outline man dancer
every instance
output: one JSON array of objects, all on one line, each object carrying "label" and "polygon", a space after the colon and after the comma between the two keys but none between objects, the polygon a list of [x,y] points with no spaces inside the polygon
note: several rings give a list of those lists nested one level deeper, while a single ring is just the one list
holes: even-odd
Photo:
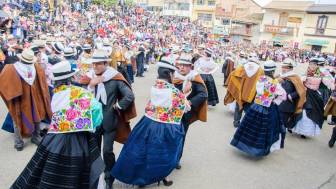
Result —
[{"label": "man dancer", "polygon": [[[186,55],[182,55],[177,61],[177,63],[179,70],[178,72],[175,72],[175,76],[174,83],[176,87],[181,90],[186,94],[190,93],[187,98],[189,101],[191,108],[191,110],[183,115],[182,122],[184,127],[185,133],[184,144],[189,125],[198,120],[205,122],[207,121],[207,99],[208,97],[206,87],[201,77],[197,72],[193,70],[193,66],[191,61],[191,57]],[[181,165],[177,165],[177,169],[181,169]],[[182,158],[182,153],[181,156]]]},{"label": "man dancer", "polygon": [[237,67],[229,76],[227,81],[228,85],[227,89],[227,93],[224,99],[224,104],[227,105],[235,101],[236,101],[236,106],[234,114],[234,121],[233,123],[234,127],[238,127],[240,124],[240,120],[242,116],[242,112],[243,108],[245,111],[248,109],[249,105],[254,99],[256,93],[256,89],[255,87],[258,79],[263,73],[262,69],[258,63],[258,59],[252,54],[249,58],[248,62],[243,65]]},{"label": "man dancer", "polygon": [[[282,66],[281,83],[282,86],[285,90],[287,94],[287,100],[282,102],[279,106],[279,109],[286,128],[291,128],[295,126],[295,122],[292,122],[296,119],[293,120],[293,114],[296,113],[300,113],[302,112],[302,108],[305,101],[306,95],[305,88],[301,80],[300,76],[295,73],[294,73],[293,69],[294,67],[294,63],[292,59],[288,58],[286,58],[283,62]],[[299,104],[299,100],[301,101]]]},{"label": "man dancer", "polygon": [[[296,115],[302,113],[302,109],[304,104],[306,100],[306,89],[301,80],[300,76],[295,73],[294,73],[293,69],[295,65],[293,60],[289,58],[286,58],[283,62],[282,66],[281,85],[284,89],[286,92],[287,96],[287,100],[283,101],[279,106],[280,116],[285,127],[291,132],[291,130],[296,124]],[[283,141],[281,145],[283,148]]]},{"label": "man dancer", "polygon": [[24,142],[22,138],[32,136],[31,141],[38,146],[41,140],[40,133],[40,121],[50,119],[52,115],[50,104],[50,98],[48,90],[48,85],[46,81],[46,77],[44,71],[39,64],[36,64],[36,59],[32,50],[24,50],[23,53],[18,55],[19,61],[13,64],[7,65],[3,70],[0,76],[0,93],[14,122],[15,145],[14,146],[18,151],[22,151],[24,147]]},{"label": "man dancer", "polygon": [[98,50],[92,55],[93,71],[87,74],[91,79],[88,88],[94,92],[97,99],[102,103],[103,111],[103,122],[101,127],[96,132],[99,146],[101,146],[102,135],[103,137],[103,157],[105,164],[105,175],[106,189],[112,189],[114,180],[110,173],[115,163],[115,156],[113,152],[113,145],[115,140],[122,143],[126,141],[130,131],[129,120],[136,116],[134,101],[134,95],[130,86],[122,75],[116,70],[108,65],[111,60],[108,58],[108,54],[103,50]]}]

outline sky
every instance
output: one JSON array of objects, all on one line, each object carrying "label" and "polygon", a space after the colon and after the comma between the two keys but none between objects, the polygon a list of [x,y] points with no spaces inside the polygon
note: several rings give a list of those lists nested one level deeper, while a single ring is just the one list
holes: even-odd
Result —
[{"label": "sky", "polygon": [[[331,4],[336,4],[336,0],[315,0],[316,3]],[[262,6],[270,2],[272,0],[254,0],[257,2]]]}]

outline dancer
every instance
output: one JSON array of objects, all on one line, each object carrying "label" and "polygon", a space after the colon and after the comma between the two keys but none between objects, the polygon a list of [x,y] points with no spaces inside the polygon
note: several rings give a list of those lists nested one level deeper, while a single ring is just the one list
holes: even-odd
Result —
[{"label": "dancer", "polygon": [[89,72],[87,76],[91,78],[88,88],[95,93],[95,97],[102,103],[103,111],[103,120],[102,125],[96,132],[98,143],[100,147],[103,137],[103,157],[105,164],[105,175],[106,189],[114,188],[113,187],[114,178],[109,174],[115,163],[115,155],[113,151],[114,147],[114,141],[117,141],[121,143],[125,142],[130,132],[129,120],[135,117],[136,115],[134,100],[134,95],[130,86],[122,75],[117,70],[107,65],[111,61],[108,57],[108,54],[103,50],[96,50],[92,56],[93,71]]},{"label": "dancer", "polygon": [[0,93],[14,122],[15,147],[18,151],[22,151],[24,147],[24,143],[23,138],[27,137],[31,137],[31,142],[38,146],[42,138],[40,136],[40,122],[43,120],[48,120],[51,118],[50,99],[46,77],[44,71],[39,64],[36,64],[36,58],[32,50],[27,49],[22,52],[24,53],[18,55],[19,61],[13,64],[7,65],[2,71],[0,77]]},{"label": "dancer", "polygon": [[[182,119],[182,124],[184,128],[185,134],[183,141],[183,146],[184,148],[186,136],[190,125],[194,122],[198,120],[205,122],[207,121],[207,99],[208,95],[207,92],[206,87],[201,77],[197,72],[193,70],[193,65],[190,56],[186,55],[181,55],[177,61],[177,65],[179,69],[175,74],[174,83],[176,88],[182,91],[186,91],[186,89],[191,88],[191,93],[187,97],[188,101],[191,106],[191,110],[189,112],[185,113]],[[180,161],[176,168],[181,169]],[[182,157],[183,150],[180,156]]]},{"label": "dancer", "polygon": [[259,62],[257,58],[251,55],[247,63],[243,64],[242,66],[238,66],[229,76],[227,83],[228,83],[227,91],[226,95],[224,99],[224,104],[227,105],[236,101],[236,103],[234,115],[234,119],[233,123],[234,127],[238,127],[240,125],[240,121],[242,116],[242,111],[247,111],[254,98],[256,94],[256,89],[255,87],[259,77],[263,74],[263,69],[259,66]]},{"label": "dancer", "polygon": [[301,135],[301,138],[305,138],[308,136],[312,137],[319,135],[323,125],[324,119],[324,103],[322,94],[319,90],[320,86],[323,85],[329,90],[335,90],[335,83],[334,79],[330,73],[325,69],[321,67],[321,59],[315,57],[310,59],[309,66],[307,72],[307,76],[303,84],[307,87],[307,94],[306,101],[303,108],[303,112],[301,114],[298,118],[298,122],[292,131],[297,134]]},{"label": "dancer", "polygon": [[54,94],[51,104],[53,113],[51,122],[48,133],[44,138],[30,161],[10,189],[41,189],[54,188],[93,189],[97,188],[99,176],[102,173],[104,165],[100,155],[99,149],[93,133],[100,124],[102,120],[102,110],[101,105],[90,92],[82,88],[71,85],[71,77],[76,73],[72,70],[69,61],[64,61],[55,65],[51,68],[55,85]]},{"label": "dancer", "polygon": [[280,149],[280,135],[282,131],[282,125],[277,105],[281,104],[281,101],[286,99],[286,93],[276,79],[274,79],[274,73],[277,65],[272,61],[266,61],[264,67],[265,75],[259,77],[256,87],[256,96],[254,102],[247,111],[240,125],[237,129],[231,142],[231,144],[240,150],[252,156],[256,156],[258,157],[267,155],[274,150]]},{"label": "dancer", "polygon": [[215,81],[212,75],[213,74],[215,73],[218,68],[212,57],[213,55],[213,51],[209,48],[208,47],[205,51],[205,57],[202,57],[198,59],[195,63],[195,70],[200,73],[201,76],[207,88],[208,94],[208,105],[213,106],[217,106],[215,105],[219,103],[219,100]]},{"label": "dancer", "polygon": [[293,60],[289,58],[287,58],[283,61],[282,66],[282,72],[280,81],[282,86],[285,90],[287,94],[287,100],[283,101],[279,106],[280,115],[284,125],[288,130],[289,132],[293,132],[291,130],[296,124],[297,120],[297,116],[302,113],[303,106],[306,100],[306,89],[302,82],[302,81],[299,75],[298,75],[293,71],[295,64]]},{"label": "dancer", "polygon": [[138,122],[132,131],[130,136],[127,142],[124,146],[116,163],[112,171],[112,175],[119,180],[128,184],[138,185],[142,187],[153,183],[163,181],[165,186],[169,186],[174,183],[165,179],[176,167],[182,150],[184,133],[181,123],[184,113],[190,109],[185,94],[178,90],[172,83],[174,73],[177,69],[173,63],[168,61],[171,59],[163,56],[158,64],[158,78],[151,90],[151,96],[150,100],[147,104],[143,118]]}]

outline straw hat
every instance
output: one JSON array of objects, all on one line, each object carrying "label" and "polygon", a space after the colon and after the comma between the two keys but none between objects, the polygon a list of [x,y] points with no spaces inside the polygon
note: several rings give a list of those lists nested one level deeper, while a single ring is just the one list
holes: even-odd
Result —
[{"label": "straw hat", "polygon": [[52,46],[55,51],[59,53],[62,53],[64,49],[64,45],[63,44],[59,42],[54,42],[56,43],[52,43]]},{"label": "straw hat", "polygon": [[165,56],[161,58],[159,62],[156,63],[158,64],[156,64],[158,68],[166,68],[171,69],[176,71],[178,70],[171,58],[170,58],[166,56]]},{"label": "straw hat", "polygon": [[296,65],[294,61],[290,58],[286,58],[286,60],[285,58],[281,66],[283,67],[287,67],[294,68]]},{"label": "straw hat", "polygon": [[84,50],[91,50],[92,48],[93,47],[89,44],[84,44],[82,48]]},{"label": "straw hat", "polygon": [[92,63],[107,62],[111,61],[111,60],[106,52],[106,51],[99,49],[95,51],[94,51],[90,61]]},{"label": "straw hat", "polygon": [[25,62],[27,63],[34,64],[32,63],[36,62],[37,58],[35,57],[34,52],[30,49],[24,49],[22,53],[17,55],[17,56],[20,60]]},{"label": "straw hat", "polygon": [[62,56],[66,57],[70,57],[75,55],[74,49],[70,47],[66,47],[63,51],[64,55]]},{"label": "straw hat", "polygon": [[192,57],[191,55],[183,54],[177,59],[177,63],[179,64],[188,65],[192,65]]},{"label": "straw hat", "polygon": [[264,65],[264,71],[272,71],[276,70],[276,65],[274,61],[270,60],[269,60],[265,62]]},{"label": "straw hat", "polygon": [[77,71],[78,70],[72,70],[70,62],[66,61],[63,61],[56,64],[51,67],[51,71],[53,75],[51,79],[55,81],[66,79],[71,77],[75,75]]}]

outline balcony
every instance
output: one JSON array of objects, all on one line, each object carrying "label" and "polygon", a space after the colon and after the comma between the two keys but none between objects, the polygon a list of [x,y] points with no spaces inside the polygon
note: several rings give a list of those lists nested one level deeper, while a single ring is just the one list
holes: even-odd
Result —
[{"label": "balcony", "polygon": [[230,32],[230,35],[237,35],[249,37],[252,37],[252,32],[251,28],[238,27],[236,28],[232,28]]},{"label": "balcony", "polygon": [[265,25],[264,28],[264,32],[268,32],[270,33],[286,35],[293,36],[294,34],[294,28],[292,27],[283,26],[273,25]]}]

